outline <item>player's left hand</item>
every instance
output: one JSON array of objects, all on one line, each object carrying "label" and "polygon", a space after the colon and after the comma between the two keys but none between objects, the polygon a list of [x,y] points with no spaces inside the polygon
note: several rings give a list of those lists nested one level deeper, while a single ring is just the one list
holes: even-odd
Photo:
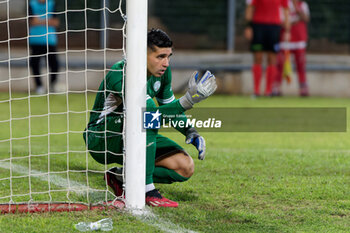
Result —
[{"label": "player's left hand", "polygon": [[192,144],[195,146],[198,151],[198,159],[203,160],[204,160],[205,156],[206,147],[204,138],[201,136],[199,134],[196,130],[195,128],[190,128],[186,133],[186,143],[188,144]]},{"label": "player's left hand", "polygon": [[291,35],[290,31],[285,31],[283,35],[283,41],[285,42],[289,42],[291,37]]},{"label": "player's left hand", "polygon": [[190,109],[194,106],[193,105],[202,101],[207,98],[214,93],[217,87],[216,80],[215,76],[209,71],[207,70],[204,75],[200,77],[197,70],[194,72],[191,77],[188,84],[188,89],[184,96],[182,96],[179,100],[180,105],[186,110]]}]

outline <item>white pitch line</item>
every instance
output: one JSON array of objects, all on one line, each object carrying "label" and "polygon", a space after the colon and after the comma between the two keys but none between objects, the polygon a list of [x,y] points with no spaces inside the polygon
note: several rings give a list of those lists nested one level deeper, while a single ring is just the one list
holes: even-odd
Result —
[{"label": "white pitch line", "polygon": [[181,227],[177,225],[166,219],[164,219],[156,215],[152,212],[150,207],[147,207],[143,210],[138,210],[140,209],[135,210],[131,210],[127,211],[129,212],[138,219],[146,224],[154,226],[165,232],[174,233],[196,233],[195,231],[189,230]]},{"label": "white pitch line", "polygon": [[[196,232],[181,227],[175,224],[168,220],[161,218],[153,213],[147,206],[144,210],[132,210],[127,212],[135,216],[139,220],[145,223],[156,227],[165,232],[172,233],[196,233]],[[10,170],[10,166],[12,166],[12,170],[16,171],[18,173],[25,175],[29,175],[29,169],[26,167],[12,163],[6,162],[0,162],[0,168],[6,169]],[[70,180],[69,183],[71,189],[68,191],[74,192],[78,194],[84,194],[88,190],[89,190],[88,186],[78,182]],[[65,179],[55,174],[50,174],[50,182],[57,186],[62,187],[67,187],[69,182]],[[46,182],[48,181],[47,177],[47,173],[42,172],[37,170],[31,169],[31,174],[33,174],[33,177]]]},{"label": "white pitch line", "polygon": [[[50,174],[49,176],[47,173],[33,169],[30,170],[31,176],[32,178],[36,178],[42,181],[48,182],[48,176],[50,177],[50,183],[52,183],[57,186],[67,188],[68,186],[68,180],[59,176],[55,174]],[[23,175],[29,175],[29,170],[28,168],[14,163],[6,162],[1,162],[0,160],[0,168],[8,169],[9,170],[11,165],[12,166],[12,170]],[[71,191],[81,195],[87,191],[88,187],[83,184],[80,183],[72,180],[69,180],[69,191]]]}]

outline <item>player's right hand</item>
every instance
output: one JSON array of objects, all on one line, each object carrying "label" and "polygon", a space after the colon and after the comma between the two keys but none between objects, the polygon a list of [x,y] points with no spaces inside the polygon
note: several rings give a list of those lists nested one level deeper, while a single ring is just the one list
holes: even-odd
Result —
[{"label": "player's right hand", "polygon": [[250,27],[246,27],[244,31],[244,37],[249,41],[251,41],[253,38],[253,31],[252,27],[248,26]]},{"label": "player's right hand", "polygon": [[183,108],[188,109],[192,108],[192,106],[196,103],[198,103],[207,98],[214,93],[217,87],[216,80],[215,76],[209,71],[206,71],[204,75],[200,78],[197,71],[195,71],[192,75],[189,81],[188,88],[187,92],[186,93],[183,97],[181,97],[179,101]]}]

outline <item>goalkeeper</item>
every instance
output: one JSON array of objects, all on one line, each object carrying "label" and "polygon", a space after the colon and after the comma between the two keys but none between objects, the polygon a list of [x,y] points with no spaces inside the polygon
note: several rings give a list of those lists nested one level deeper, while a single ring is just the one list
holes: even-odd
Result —
[{"label": "goalkeeper", "polygon": [[[216,83],[215,76],[208,71],[201,77],[195,72],[190,79],[187,93],[179,99],[175,98],[171,86],[171,71],[169,65],[169,61],[172,54],[172,42],[166,33],[159,29],[153,29],[148,32],[147,45],[147,111],[158,111],[163,114],[170,115],[180,115],[197,103],[212,95],[216,89]],[[123,140],[122,136],[123,126],[123,101],[122,97],[123,87],[123,70],[126,65],[124,61],[115,63],[100,85],[87,128],[83,135],[88,149],[93,158],[98,162],[104,164],[117,163],[123,165]],[[147,129],[146,150],[146,204],[151,206],[172,207],[177,207],[178,203],[163,197],[155,187],[153,183],[164,183],[183,182],[188,180],[194,172],[194,163],[191,157],[182,147],[170,139],[159,134],[157,129]],[[198,151],[198,159],[203,160],[205,156],[205,139],[199,135],[195,128],[177,128],[186,138],[186,143],[194,145]],[[123,192],[122,186],[124,182],[121,178],[122,168],[115,167],[106,172],[105,178],[108,184],[117,196],[121,196]],[[172,120],[184,120],[183,116]],[[153,99],[155,97],[159,106],[157,107]]]}]

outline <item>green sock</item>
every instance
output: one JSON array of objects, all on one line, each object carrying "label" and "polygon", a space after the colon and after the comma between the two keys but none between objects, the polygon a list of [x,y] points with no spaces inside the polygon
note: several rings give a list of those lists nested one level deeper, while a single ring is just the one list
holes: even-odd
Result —
[{"label": "green sock", "polygon": [[154,183],[163,183],[170,184],[174,182],[183,182],[188,180],[189,178],[182,176],[173,170],[168,169],[163,167],[156,167],[154,168],[153,179]]},{"label": "green sock", "polygon": [[153,183],[153,176],[155,165],[156,144],[156,140],[157,130],[147,130],[146,133],[146,141],[147,145],[146,150],[146,184],[150,184]]}]

